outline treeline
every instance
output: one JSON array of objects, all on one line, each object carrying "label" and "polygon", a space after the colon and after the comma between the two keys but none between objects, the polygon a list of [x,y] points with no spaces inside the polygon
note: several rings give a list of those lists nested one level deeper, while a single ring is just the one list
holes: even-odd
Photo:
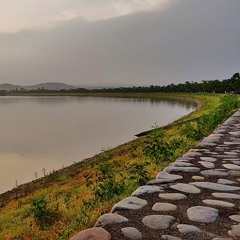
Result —
[{"label": "treeline", "polygon": [[160,92],[165,93],[233,93],[240,94],[240,73],[235,73],[230,79],[220,80],[211,80],[199,82],[188,82],[177,84],[172,84],[165,86],[159,86],[155,85],[147,86],[140,86],[112,88],[92,89],[79,88],[75,89],[63,90],[48,90],[43,88],[35,90],[18,89],[14,90],[7,91],[3,90],[0,90],[0,95],[9,95],[29,93],[46,93],[53,94],[62,93],[66,94],[77,93],[132,93],[130,92],[137,93],[156,92],[156,93]]},{"label": "treeline", "polygon": [[[177,84],[172,84],[165,86],[161,86],[153,85],[145,87],[134,87],[136,86],[125,88],[127,87],[117,88],[97,89],[89,90],[87,91],[100,93],[101,92],[138,92],[142,93],[149,92],[176,93],[234,93],[239,94],[240,92],[240,75],[239,73],[235,73],[230,79],[222,80],[213,80],[198,82],[188,82]],[[78,89],[74,89],[76,90],[71,90],[71,92],[78,92]]]}]

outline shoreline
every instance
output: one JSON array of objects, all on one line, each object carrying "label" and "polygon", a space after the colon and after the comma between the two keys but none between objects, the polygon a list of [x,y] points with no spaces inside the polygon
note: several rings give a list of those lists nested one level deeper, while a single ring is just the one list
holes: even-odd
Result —
[{"label": "shoreline", "polygon": [[[199,117],[187,119],[188,120],[181,121],[179,120],[191,114],[199,109],[200,109],[203,104],[204,103],[200,100],[198,99],[194,99],[188,98],[191,100],[192,100],[197,103],[197,105],[196,109],[189,113],[190,114],[185,115],[174,121],[166,125],[160,127],[158,128],[164,129],[168,129],[172,127],[177,125],[181,125],[187,123],[191,121],[197,120]],[[155,130],[153,129],[145,131],[139,133],[134,136],[138,137],[141,137],[146,136],[151,133],[151,132]]]}]

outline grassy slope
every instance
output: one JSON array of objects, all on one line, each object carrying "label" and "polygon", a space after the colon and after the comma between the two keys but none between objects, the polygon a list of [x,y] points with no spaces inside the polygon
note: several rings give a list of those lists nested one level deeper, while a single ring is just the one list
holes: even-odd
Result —
[{"label": "grassy slope", "polygon": [[[136,181],[129,179],[129,175],[126,170],[130,164],[137,163],[145,163],[149,159],[143,156],[142,152],[144,144],[149,137],[142,137],[96,156],[93,158],[50,175],[43,179],[38,180],[26,185],[18,190],[18,199],[14,199],[15,192],[6,193],[0,196],[0,202],[8,202],[5,207],[0,209],[0,239],[11,239],[15,238],[28,239],[67,239],[84,228],[91,227],[100,215],[110,210],[112,205],[124,197],[130,195],[133,190],[137,187]],[[89,162],[98,162],[107,161],[111,163],[116,160],[120,164],[114,168],[115,172],[122,172],[127,182],[126,190],[121,194],[109,199],[99,200],[94,198],[92,189],[86,185],[86,181],[84,177],[84,173],[95,172],[91,168]],[[44,193],[47,193],[47,199],[50,205],[57,203],[59,204],[59,218],[48,228],[42,229],[33,217],[30,211],[30,199],[39,196]],[[201,107],[201,108],[189,115],[182,118],[181,120],[191,119],[199,116],[211,110],[219,104],[220,95],[194,95],[174,94],[170,97],[184,97],[197,99],[205,103]],[[149,178],[154,178],[157,172],[158,172],[170,163],[165,161],[160,163],[151,162],[146,168]],[[177,125],[165,130],[165,134],[168,139],[176,139],[180,134]],[[186,152],[191,147],[197,143],[189,139],[183,148],[176,152],[171,161],[173,161],[179,156]],[[159,94],[136,94],[135,97],[148,97],[159,98]],[[127,93],[126,97],[132,96]],[[122,97],[122,94],[117,96]]]}]

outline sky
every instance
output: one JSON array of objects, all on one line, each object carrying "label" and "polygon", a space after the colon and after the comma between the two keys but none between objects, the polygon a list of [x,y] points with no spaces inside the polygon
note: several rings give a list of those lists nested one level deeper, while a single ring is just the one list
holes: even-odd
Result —
[{"label": "sky", "polygon": [[61,82],[81,86],[134,86],[163,85],[191,81],[197,81],[213,79],[225,79],[240,71],[240,0],[235,0],[0,0],[0,83],[7,83],[25,85],[29,85],[46,82]]}]

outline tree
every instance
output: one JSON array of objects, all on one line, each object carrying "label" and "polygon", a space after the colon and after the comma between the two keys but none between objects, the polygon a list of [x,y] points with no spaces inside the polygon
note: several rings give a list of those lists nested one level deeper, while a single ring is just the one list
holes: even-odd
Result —
[{"label": "tree", "polygon": [[240,74],[238,73],[237,73],[233,74],[234,75],[230,78],[233,80],[240,80]]}]

